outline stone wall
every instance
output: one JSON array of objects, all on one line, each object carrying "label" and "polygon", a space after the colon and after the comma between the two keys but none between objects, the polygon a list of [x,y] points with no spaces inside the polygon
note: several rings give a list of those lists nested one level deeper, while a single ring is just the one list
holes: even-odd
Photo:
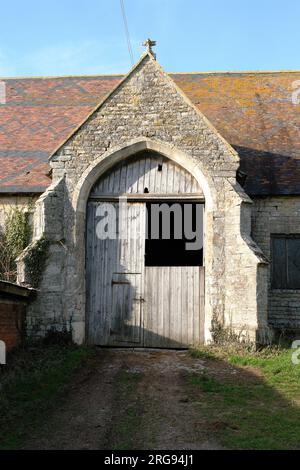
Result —
[{"label": "stone wall", "polygon": [[36,300],[28,307],[27,324],[28,333],[40,336],[44,335],[48,329],[52,328],[59,329],[65,328],[67,323],[70,327],[70,318],[66,319],[64,315],[63,300],[63,296],[66,272],[65,271],[66,249],[64,242],[64,232],[69,229],[68,223],[64,221],[64,208],[65,186],[64,177],[61,180],[49,186],[47,190],[36,202],[33,220],[34,224],[33,237],[33,241],[25,250],[19,259],[18,266],[18,282],[21,284],[28,284],[32,285],[32,280],[28,268],[27,259],[35,250],[39,241],[43,238],[49,242],[47,249],[45,271],[38,286],[36,286],[43,295],[38,295]]},{"label": "stone wall", "polygon": [[[251,229],[251,215],[253,208],[253,203],[248,196],[241,192],[241,188],[236,185],[236,190],[227,191],[226,200],[226,239],[224,243],[224,254],[227,266],[224,288],[224,295],[226,304],[225,313],[226,323],[232,326],[238,336],[263,343],[271,341],[271,335],[268,327],[267,312],[267,289],[268,261],[263,252],[250,237]],[[246,249],[251,246],[251,250]]]},{"label": "stone wall", "polygon": [[[267,257],[271,259],[271,234],[300,234],[300,197],[282,196],[280,197],[268,197],[261,199],[255,199],[252,217],[252,236],[262,249]],[[300,329],[300,290],[289,290],[271,289],[270,265],[268,271],[268,321],[275,329]]]},{"label": "stone wall", "polygon": [[[265,325],[265,306],[254,288],[247,296],[241,295],[241,290],[249,287],[248,279],[255,281],[257,269],[264,261],[250,236],[249,211],[243,216],[245,194],[236,182],[235,177],[239,162],[238,155],[161,69],[150,54],[145,54],[139,63],[113,92],[53,156],[51,161],[53,184],[38,201],[35,217],[35,238],[46,237],[50,242],[50,250],[46,269],[40,286],[41,294],[30,310],[30,328],[47,328],[50,324],[71,326],[75,341],[82,342],[85,337],[85,211],[90,189],[96,180],[115,163],[141,150],[151,149],[173,159],[193,174],[203,189],[206,203],[205,216],[205,337],[209,340],[212,317],[250,326],[255,333],[261,323]],[[19,280],[26,282],[26,252],[19,263]],[[230,293],[235,292],[234,302],[227,313],[230,303],[226,298],[229,278],[231,285]],[[241,222],[244,226],[241,233]]]}]

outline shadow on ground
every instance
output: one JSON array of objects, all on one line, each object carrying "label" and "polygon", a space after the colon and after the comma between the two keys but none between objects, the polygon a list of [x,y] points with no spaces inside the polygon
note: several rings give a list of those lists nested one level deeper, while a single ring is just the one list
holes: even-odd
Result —
[{"label": "shadow on ground", "polygon": [[258,448],[299,448],[300,424],[300,410],[275,391],[255,369],[235,367],[224,361],[209,358],[193,358],[187,351],[98,349],[95,356],[89,360],[88,366],[77,374],[65,398],[58,404],[55,412],[46,417],[42,426],[35,429],[34,434],[28,439],[25,449],[148,449],[183,450],[235,448],[253,449]]}]

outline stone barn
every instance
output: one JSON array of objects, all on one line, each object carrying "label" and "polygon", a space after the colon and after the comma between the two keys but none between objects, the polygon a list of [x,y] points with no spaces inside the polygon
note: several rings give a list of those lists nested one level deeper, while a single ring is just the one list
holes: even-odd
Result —
[{"label": "stone barn", "polygon": [[[33,286],[32,259],[39,274],[37,296],[28,308],[27,327],[29,334],[43,335],[50,328],[71,330],[75,341],[108,346],[182,347],[209,341],[215,329],[226,328],[253,341],[266,342],[278,331],[300,329],[300,105],[292,101],[293,85],[300,77],[300,72],[265,72],[166,74],[158,64],[150,44],[139,61],[126,76],[105,76],[5,79],[7,99],[0,107],[1,202],[4,209],[11,203],[25,204],[30,197],[34,199],[33,240],[18,260],[18,283]],[[201,225],[198,233],[190,231],[201,240],[194,247],[191,236],[165,238],[159,233],[153,240],[149,234],[154,226],[148,214],[164,207],[160,222],[167,216],[175,228],[176,210],[193,220],[199,216]],[[124,238],[116,228],[114,238],[98,235],[99,224],[110,213],[128,234]]]}]

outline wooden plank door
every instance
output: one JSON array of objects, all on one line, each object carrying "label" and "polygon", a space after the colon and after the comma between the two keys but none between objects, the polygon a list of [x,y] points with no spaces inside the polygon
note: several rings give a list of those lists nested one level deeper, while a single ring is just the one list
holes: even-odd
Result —
[{"label": "wooden plank door", "polygon": [[[99,239],[96,232],[97,216],[96,212],[100,204],[109,204],[101,202],[88,202],[87,228],[87,329],[88,339],[91,344],[118,346],[142,345],[143,338],[142,331],[142,316],[143,300],[145,233],[145,203],[128,203],[126,214],[120,215],[120,205],[116,203],[110,203],[115,209],[117,216],[117,231],[115,239]],[[123,231],[119,232],[119,222],[121,218]]]},{"label": "wooden plank door", "polygon": [[144,347],[171,348],[180,348],[192,345],[197,345],[203,342],[204,300],[204,268],[197,266],[159,266],[157,267],[145,267],[145,295],[146,299],[144,317]]}]

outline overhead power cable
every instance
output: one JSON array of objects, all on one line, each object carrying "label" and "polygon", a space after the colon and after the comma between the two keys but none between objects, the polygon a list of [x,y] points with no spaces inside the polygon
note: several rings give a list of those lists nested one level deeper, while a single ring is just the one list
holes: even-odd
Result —
[{"label": "overhead power cable", "polygon": [[127,43],[130,59],[133,66],[134,64],[134,58],[131,44],[129,31],[128,24],[126,16],[125,6],[124,4],[124,0],[120,0],[120,3],[121,9],[124,25]]}]

